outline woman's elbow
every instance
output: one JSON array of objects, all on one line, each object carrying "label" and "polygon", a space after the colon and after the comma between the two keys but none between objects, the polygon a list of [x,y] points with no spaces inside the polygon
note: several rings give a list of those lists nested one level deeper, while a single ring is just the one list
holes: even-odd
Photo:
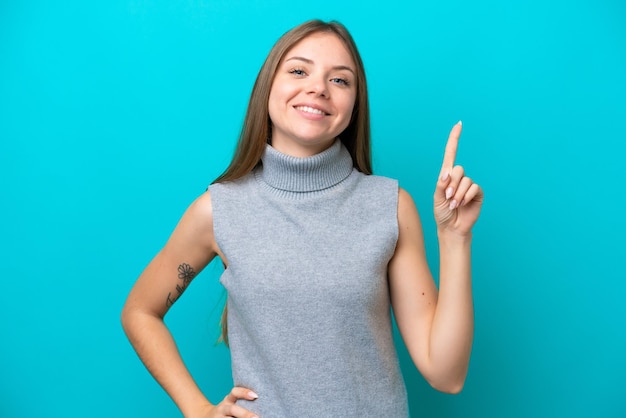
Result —
[{"label": "woman's elbow", "polygon": [[123,307],[121,311],[120,319],[122,328],[127,334],[136,326],[141,326],[142,313],[143,313],[142,309],[135,304],[129,303],[128,304],[128,300]]},{"label": "woman's elbow", "polygon": [[465,375],[454,378],[445,379],[437,380],[429,380],[428,383],[436,390],[443,393],[455,395],[460,393],[464,387],[465,381]]},{"label": "woman's elbow", "polygon": [[432,385],[433,388],[443,393],[455,395],[460,393],[464,387],[464,383],[463,382],[459,384],[457,384],[437,385],[439,386]]},{"label": "woman's elbow", "polygon": [[121,325],[124,331],[127,332],[130,325],[132,321],[132,318],[133,314],[132,309],[125,305],[122,309],[121,311],[120,318]]}]

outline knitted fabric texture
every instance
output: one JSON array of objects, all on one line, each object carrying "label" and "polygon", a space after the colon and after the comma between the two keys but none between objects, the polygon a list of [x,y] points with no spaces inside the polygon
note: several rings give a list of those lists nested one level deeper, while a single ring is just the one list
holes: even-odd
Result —
[{"label": "knitted fabric texture", "polygon": [[210,188],[215,238],[228,264],[220,280],[228,292],[228,327],[234,384],[254,390],[260,397],[254,401],[237,401],[263,418],[324,417],[408,417],[406,393],[393,341],[387,275],[387,265],[394,252],[398,234],[397,213],[398,185],[395,180],[361,173],[354,169],[349,153],[339,140],[328,149],[312,157],[298,158],[282,154],[268,145],[259,166],[249,175],[237,181],[213,184]]}]

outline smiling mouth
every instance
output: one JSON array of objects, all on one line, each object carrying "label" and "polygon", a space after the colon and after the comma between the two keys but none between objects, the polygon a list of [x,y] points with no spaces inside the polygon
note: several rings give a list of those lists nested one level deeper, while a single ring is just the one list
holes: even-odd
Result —
[{"label": "smiling mouth", "polygon": [[308,113],[320,115],[328,115],[324,111],[307,106],[296,106],[295,109],[301,111]]}]

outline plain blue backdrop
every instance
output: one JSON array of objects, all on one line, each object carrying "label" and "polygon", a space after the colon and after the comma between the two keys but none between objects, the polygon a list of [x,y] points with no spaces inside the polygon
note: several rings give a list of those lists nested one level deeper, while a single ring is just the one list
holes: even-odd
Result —
[{"label": "plain blue backdrop", "polygon": [[[626,7],[623,1],[372,1],[312,2],[207,0],[31,1],[4,0],[0,4],[0,216],[2,296],[0,306],[0,417],[179,417],[177,409],[146,371],[128,343],[118,322],[121,308],[132,283],[164,243],[188,204],[225,168],[231,157],[255,76],[273,42],[285,31],[309,18],[338,19],[350,28],[363,54],[370,86],[375,172],[396,178],[415,198],[423,219],[429,261],[437,275],[437,248],[432,211],[432,193],[449,129],[459,118],[465,122],[458,160],[485,189],[486,201],[474,240],[475,346],[465,390],[457,397],[434,392],[420,377],[398,341],[413,417],[624,417],[626,360],[625,183],[623,168],[626,83]],[[231,386],[228,349],[215,344],[224,292],[218,282],[220,267],[213,263],[198,277],[167,318],[187,364],[210,400],[219,401]]]}]

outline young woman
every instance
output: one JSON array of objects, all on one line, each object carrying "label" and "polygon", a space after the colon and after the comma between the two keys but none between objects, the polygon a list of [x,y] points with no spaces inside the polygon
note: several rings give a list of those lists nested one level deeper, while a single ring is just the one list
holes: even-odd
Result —
[{"label": "young woman", "polygon": [[[367,416],[408,417],[407,398],[392,337],[391,307],[407,349],[422,375],[438,390],[453,393],[461,391],[467,372],[473,336],[473,313],[470,264],[471,230],[479,214],[484,194],[454,161],[462,124],[452,127],[434,197],[440,252],[440,287],[438,291],[426,261],[420,219],[411,197],[392,179],[371,175],[368,96],[363,65],[350,33],[337,22],[309,21],[287,32],[273,47],[256,80],[236,153],[228,169],[189,207],[163,249],[147,267],[131,291],[122,314],[123,327],[142,361],[187,417],[224,417]],[[215,406],[201,393],[182,361],[162,318],[194,277],[217,255],[226,267],[221,280],[228,292],[226,337],[231,349],[234,389]]]}]

